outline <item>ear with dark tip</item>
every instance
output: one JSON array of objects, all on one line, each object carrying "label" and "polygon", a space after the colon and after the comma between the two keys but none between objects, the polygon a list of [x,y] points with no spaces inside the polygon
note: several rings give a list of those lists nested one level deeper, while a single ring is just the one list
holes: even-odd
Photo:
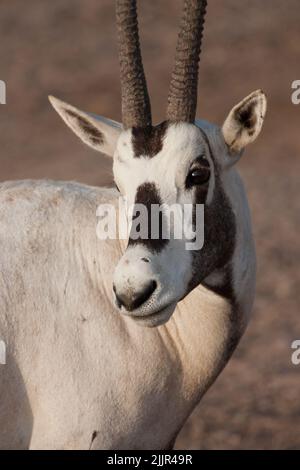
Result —
[{"label": "ear with dark tip", "polygon": [[257,90],[246,97],[231,110],[222,127],[223,136],[231,154],[238,154],[249,144],[255,141],[261,131],[265,116],[267,107],[267,100],[265,95],[262,90]]},{"label": "ear with dark tip", "polygon": [[112,157],[115,150],[117,141],[122,129],[121,124],[103,117],[90,114],[84,112],[52,96],[48,96],[52,105],[65,122],[82,141],[95,150]]}]

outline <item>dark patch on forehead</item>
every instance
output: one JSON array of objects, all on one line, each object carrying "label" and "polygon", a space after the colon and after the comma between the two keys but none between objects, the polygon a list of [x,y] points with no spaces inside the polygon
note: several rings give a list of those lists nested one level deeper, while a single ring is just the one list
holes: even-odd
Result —
[{"label": "dark patch on forehead", "polygon": [[[147,247],[150,251],[159,252],[165,247],[168,242],[168,239],[162,237],[163,233],[162,227],[166,222],[162,211],[159,222],[159,235],[157,239],[151,237],[151,232],[153,219],[151,219],[151,208],[153,204],[161,206],[162,202],[160,197],[159,192],[155,184],[150,182],[148,182],[139,186],[137,190],[135,200],[135,204],[143,204],[146,209],[148,214],[147,223],[147,230],[148,238],[146,239],[142,238],[134,239],[131,236],[129,237],[128,246],[134,245],[141,244]],[[133,218],[136,216],[133,214]]]},{"label": "dark patch on forehead", "polygon": [[73,110],[65,110],[68,115],[77,121],[78,124],[85,133],[92,143],[96,145],[102,145],[104,142],[104,137],[101,131],[91,124],[88,120],[72,111]]},{"label": "dark patch on forehead", "polygon": [[134,156],[138,158],[144,156],[150,158],[154,157],[158,153],[162,150],[164,136],[166,131],[168,127],[168,123],[169,122],[165,121],[156,126],[149,126],[145,128],[132,128],[132,141]]}]

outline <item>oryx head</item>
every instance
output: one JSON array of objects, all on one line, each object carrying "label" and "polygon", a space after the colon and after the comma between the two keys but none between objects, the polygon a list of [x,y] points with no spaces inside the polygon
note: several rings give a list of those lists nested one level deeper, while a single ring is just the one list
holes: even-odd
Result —
[{"label": "oryx head", "polygon": [[[197,97],[198,66],[206,5],[206,0],[185,0],[169,93],[166,120],[158,125],[152,125],[150,104],[140,51],[136,7],[136,0],[116,0],[119,51],[121,75],[123,126],[113,121],[83,112],[52,97],[52,104],[71,129],[86,143],[93,148],[113,157],[113,169],[116,186],[129,203],[142,204],[149,210],[154,205],[192,205],[193,213],[188,222],[195,228],[196,204],[204,204],[204,244],[202,249],[187,249],[187,239],[163,238],[161,232],[158,238],[138,238],[130,236],[126,250],[115,270],[113,290],[119,310],[144,325],[155,326],[165,322],[171,315],[178,301],[185,297],[193,288],[216,273],[220,272],[229,264],[234,252],[236,231],[236,215],[228,196],[229,187],[225,188],[224,180],[240,157],[245,146],[254,141],[260,132],[266,111],[266,98],[262,91],[255,91],[240,102],[231,110],[222,127],[195,120]],[[165,217],[163,209],[160,221]]]}]

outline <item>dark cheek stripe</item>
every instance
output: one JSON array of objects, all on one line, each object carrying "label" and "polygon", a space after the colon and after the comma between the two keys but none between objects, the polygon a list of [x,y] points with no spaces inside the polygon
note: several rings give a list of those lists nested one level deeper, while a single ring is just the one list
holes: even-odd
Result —
[{"label": "dark cheek stripe", "polygon": [[[193,260],[193,270],[194,274],[191,282],[193,288],[214,270],[223,268],[231,259],[234,251],[235,243],[235,218],[227,198],[220,185],[216,182],[213,199],[209,206],[205,206],[204,215],[204,245],[201,250],[192,252]],[[195,203],[202,203],[196,200]]]},{"label": "dark cheek stripe", "polygon": [[[235,295],[233,283],[233,272],[232,259],[234,252],[236,241],[236,222],[234,214],[229,201],[222,187],[220,179],[220,170],[217,162],[214,156],[208,138],[202,129],[201,132],[208,146],[211,158],[214,164],[215,174],[215,187],[212,201],[209,206],[205,207],[204,244],[202,250],[193,253],[193,277],[190,282],[189,288],[190,290],[200,283],[213,292],[225,298],[230,302],[231,310],[229,317],[229,335],[226,348],[223,355],[221,369],[225,366],[234,351],[245,328],[243,313]],[[223,281],[217,285],[210,285],[203,279],[216,269],[221,270],[223,277]],[[196,194],[196,202],[201,203],[204,195],[200,193]]]},{"label": "dark cheek stripe", "polygon": [[[155,252],[159,252],[168,244],[168,239],[163,238],[162,234],[163,234],[162,226],[166,223],[163,213],[162,214],[159,223],[159,237],[156,239],[151,239],[151,223],[152,225],[151,216],[151,209],[153,204],[161,206],[162,202],[160,197],[159,192],[155,184],[150,182],[147,182],[138,187],[135,199],[135,204],[143,204],[147,210],[148,218],[148,231],[147,229],[148,239],[141,238],[133,239],[130,235],[128,245],[129,246],[140,244],[144,245],[148,250]],[[136,216],[133,214],[133,218]]]},{"label": "dark cheek stripe", "polygon": [[[236,228],[235,217],[228,199],[222,187],[219,174],[220,170],[212,152],[207,136],[201,128],[201,133],[209,149],[210,157],[214,163],[215,183],[213,198],[209,205],[205,205],[204,214],[204,245],[201,250],[192,252],[193,275],[189,285],[189,291],[201,283],[223,297],[227,298],[234,302],[234,294],[232,278],[232,271],[230,262],[234,253],[236,232]],[[215,270],[226,267],[223,284],[219,286],[209,286],[202,280]],[[205,204],[207,196],[207,189],[198,187],[195,192],[195,204]]]}]

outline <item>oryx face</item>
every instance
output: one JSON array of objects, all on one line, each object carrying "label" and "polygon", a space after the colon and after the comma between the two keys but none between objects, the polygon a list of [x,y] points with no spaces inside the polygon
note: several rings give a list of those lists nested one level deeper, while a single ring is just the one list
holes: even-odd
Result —
[{"label": "oryx face", "polygon": [[[223,268],[230,260],[234,250],[236,223],[228,192],[224,185],[224,176],[239,158],[245,146],[254,141],[260,132],[266,109],[266,98],[262,91],[253,92],[233,108],[221,128],[202,122],[195,121],[197,94],[197,66],[206,4],[206,0],[186,0],[176,53],[175,66],[171,80],[166,121],[156,126],[152,125],[150,105],[140,52],[134,0],[117,0],[117,18],[121,73],[123,126],[105,118],[89,115],[52,97],[52,104],[66,122],[84,142],[95,149],[114,157],[113,168],[116,185],[129,206],[133,207],[133,213],[128,215],[132,225],[126,250],[115,269],[113,288],[116,303],[122,313],[147,326],[156,326],[168,320],[174,310],[177,303],[208,276]],[[153,221],[151,211],[160,207],[160,217]],[[181,217],[173,219],[168,211],[173,207]],[[139,237],[135,230],[137,215],[139,215]],[[204,221],[201,217],[202,211],[197,209],[204,206]],[[181,222],[181,237],[176,231]],[[166,236],[163,228],[167,226],[169,230]],[[156,229],[154,237],[152,230],[156,222]],[[142,206],[145,210],[142,215],[139,210]]]},{"label": "oryx face", "polygon": [[[203,131],[193,124],[165,122],[150,129],[132,129],[122,132],[119,138],[114,158],[114,177],[118,188],[129,204],[138,208],[132,217],[142,214],[138,209],[142,204],[145,208],[144,217],[140,217],[139,224],[147,227],[139,227],[141,236],[130,234],[127,248],[115,271],[114,288],[117,303],[123,313],[130,315],[143,324],[156,325],[167,320],[172,313],[178,301],[205,277],[207,269],[199,270],[199,256],[201,251],[194,239],[194,246],[188,235],[194,231],[198,232],[198,238],[203,227],[195,227],[195,206],[211,201],[215,182],[215,169],[208,140]],[[174,232],[163,233],[163,223],[173,228],[175,223],[182,226],[177,226],[177,239]],[[155,220],[155,210],[159,205],[161,209],[161,218]],[[153,224],[158,224],[158,233],[153,232]],[[203,262],[203,267],[209,264]],[[190,227],[183,226],[189,223]],[[195,273],[196,264],[198,268]]]}]

